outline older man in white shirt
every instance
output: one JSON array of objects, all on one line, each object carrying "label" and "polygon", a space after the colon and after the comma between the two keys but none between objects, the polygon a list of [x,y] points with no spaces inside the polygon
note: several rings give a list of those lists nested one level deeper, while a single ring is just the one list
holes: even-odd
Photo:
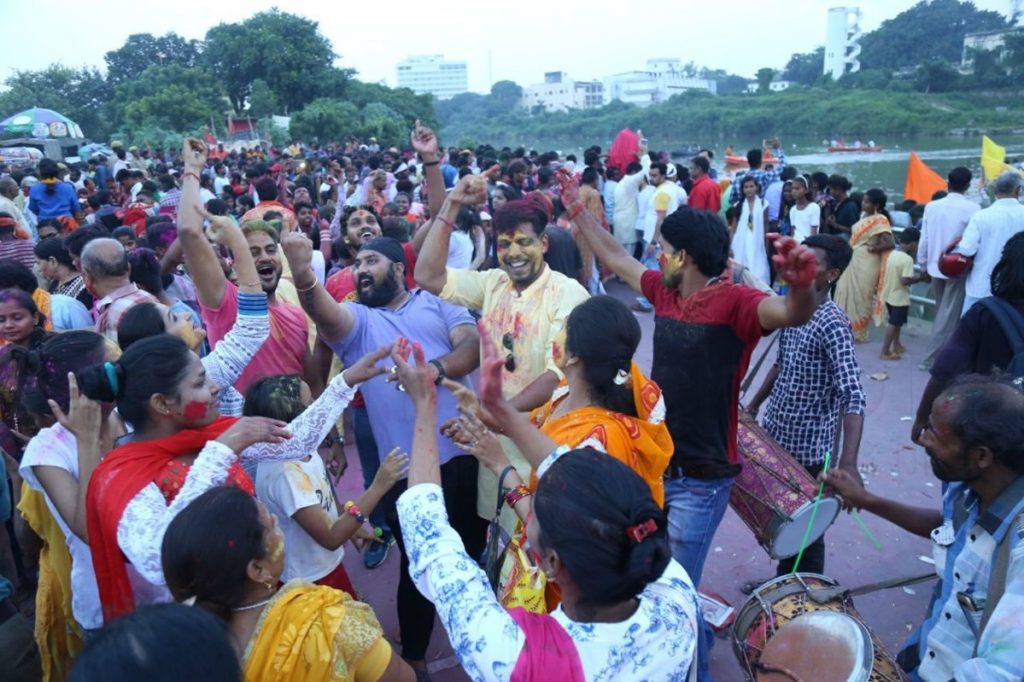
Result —
[{"label": "older man in white shirt", "polygon": [[976,302],[991,295],[990,279],[992,271],[1001,257],[1005,244],[1014,235],[1024,230],[1024,207],[1019,200],[1022,194],[1022,176],[1016,170],[1004,172],[995,181],[996,201],[988,208],[978,212],[969,222],[957,251],[974,258],[973,265],[967,276],[965,299],[962,312],[966,313]]},{"label": "older man in white shirt", "polygon": [[964,196],[972,180],[971,171],[964,167],[956,167],[947,174],[949,193],[946,197],[928,203],[925,207],[921,225],[921,237],[917,255],[918,266],[931,277],[933,294],[936,304],[935,316],[927,352],[921,363],[921,369],[930,369],[938,353],[952,334],[960,318],[964,302],[966,277],[948,278],[939,271],[938,263],[945,249],[956,239],[962,236],[971,217],[980,210],[980,205]]}]

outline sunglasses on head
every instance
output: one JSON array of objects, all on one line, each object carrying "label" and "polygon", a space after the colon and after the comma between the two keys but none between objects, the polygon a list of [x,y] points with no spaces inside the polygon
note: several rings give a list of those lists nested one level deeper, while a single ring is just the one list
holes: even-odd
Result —
[{"label": "sunglasses on head", "polygon": [[511,332],[504,334],[502,338],[502,346],[508,351],[509,351],[505,359],[504,366],[509,373],[514,372],[516,368],[516,361],[513,353],[514,349],[514,338]]}]

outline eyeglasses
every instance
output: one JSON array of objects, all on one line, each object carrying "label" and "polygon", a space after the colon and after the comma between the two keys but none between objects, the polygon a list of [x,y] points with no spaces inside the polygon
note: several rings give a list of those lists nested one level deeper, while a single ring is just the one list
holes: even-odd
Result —
[{"label": "eyeglasses", "polygon": [[509,373],[514,372],[516,368],[516,361],[513,353],[514,349],[514,338],[512,333],[506,333],[502,338],[502,346],[509,351],[505,359],[504,366]]}]

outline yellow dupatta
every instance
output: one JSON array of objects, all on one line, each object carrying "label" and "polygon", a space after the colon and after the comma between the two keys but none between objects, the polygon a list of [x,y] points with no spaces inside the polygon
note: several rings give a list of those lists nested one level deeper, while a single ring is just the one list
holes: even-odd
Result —
[{"label": "yellow dupatta", "polygon": [[295,580],[284,585],[264,611],[242,659],[245,682],[304,682],[308,680],[340,682],[379,678],[390,662],[391,648],[384,638],[380,624],[369,605],[353,600],[343,591]]},{"label": "yellow dupatta", "polygon": [[835,301],[847,314],[855,335],[858,339],[865,339],[872,320],[877,327],[885,323],[885,308],[881,293],[884,288],[886,263],[889,255],[888,251],[880,254],[868,251],[874,239],[882,234],[893,232],[887,218],[879,213],[862,219],[853,226],[850,244],[853,249],[853,258],[837,283]]}]

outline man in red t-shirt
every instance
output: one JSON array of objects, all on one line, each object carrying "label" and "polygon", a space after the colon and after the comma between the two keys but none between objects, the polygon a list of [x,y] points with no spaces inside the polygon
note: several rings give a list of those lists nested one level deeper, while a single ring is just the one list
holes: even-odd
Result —
[{"label": "man in red t-shirt", "polygon": [[577,195],[575,183],[568,174],[560,174],[563,200],[576,227],[583,233],[598,259],[652,303],[656,315],[651,376],[662,389],[666,405],[666,421],[675,444],[675,452],[666,473],[666,508],[672,552],[698,586],[710,543],[726,509],[733,481],[740,469],[736,446],[739,384],[747,370],[750,356],[761,337],[776,329],[805,324],[815,311],[816,299],[812,284],[818,267],[814,252],[786,237],[776,240],[776,268],[791,285],[786,298],[775,296],[720,278],[728,263],[729,239],[727,228],[717,214],[684,206],[665,218],[660,231],[662,272],[646,269],[585,211],[575,210]]},{"label": "man in red t-shirt", "polygon": [[690,168],[690,173],[693,183],[690,191],[688,204],[691,208],[700,209],[716,213],[720,212],[722,191],[719,185],[709,177],[710,163],[708,159],[702,156],[698,156],[691,159]]}]

